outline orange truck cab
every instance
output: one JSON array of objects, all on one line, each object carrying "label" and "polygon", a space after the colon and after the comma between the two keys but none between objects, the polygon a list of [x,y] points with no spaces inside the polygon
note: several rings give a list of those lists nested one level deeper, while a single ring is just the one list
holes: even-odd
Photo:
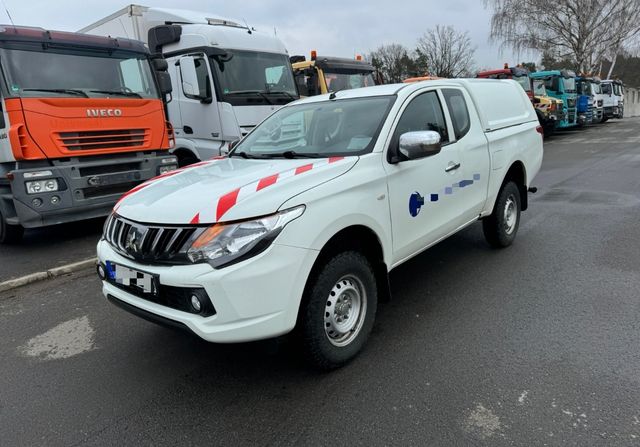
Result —
[{"label": "orange truck cab", "polygon": [[137,41],[46,30],[37,28],[0,25],[0,94],[0,243],[15,242],[20,239],[24,228],[33,228],[107,215],[121,195],[138,184],[177,168],[177,159],[167,151],[172,147],[173,133],[166,119],[164,98],[171,90],[166,61],[160,58],[153,58],[143,44]]}]

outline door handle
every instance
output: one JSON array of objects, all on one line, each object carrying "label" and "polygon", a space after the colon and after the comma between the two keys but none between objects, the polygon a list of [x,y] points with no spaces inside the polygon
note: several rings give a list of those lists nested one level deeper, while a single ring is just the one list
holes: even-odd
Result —
[{"label": "door handle", "polygon": [[460,168],[461,164],[459,163],[450,162],[446,168],[445,167],[445,172],[450,172]]}]

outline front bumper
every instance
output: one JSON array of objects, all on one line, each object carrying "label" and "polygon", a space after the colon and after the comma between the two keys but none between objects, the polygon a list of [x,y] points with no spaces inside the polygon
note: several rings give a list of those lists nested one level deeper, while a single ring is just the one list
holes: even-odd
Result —
[{"label": "front bumper", "polygon": [[[16,212],[9,213],[16,216],[14,224],[19,224],[27,228],[32,228],[69,222],[108,215],[113,206],[123,193],[137,185],[158,175],[160,167],[167,165],[164,161],[175,157],[164,151],[159,152],[122,154],[114,157],[80,157],[63,160],[54,160],[49,164],[21,162],[19,168],[12,171],[13,179],[10,184],[11,188],[11,203]],[[54,179],[58,182],[59,190],[34,194],[27,194],[26,183],[30,181]],[[49,171],[50,175],[33,178],[25,178],[25,173]]]},{"label": "front bumper", "polygon": [[[124,308],[143,317],[174,326],[184,327],[206,341],[223,343],[242,342],[274,337],[290,332],[295,326],[299,306],[306,282],[318,252],[313,250],[274,244],[258,256],[217,271],[207,264],[165,266],[155,265],[142,265],[120,255],[103,240],[98,243],[98,258],[101,263],[108,261],[134,269],[158,275],[161,285],[189,288],[204,288],[216,311],[215,315],[206,317],[164,306],[134,295],[103,280],[103,292],[112,302],[114,298],[125,304]],[[133,312],[128,306],[142,312]]]}]

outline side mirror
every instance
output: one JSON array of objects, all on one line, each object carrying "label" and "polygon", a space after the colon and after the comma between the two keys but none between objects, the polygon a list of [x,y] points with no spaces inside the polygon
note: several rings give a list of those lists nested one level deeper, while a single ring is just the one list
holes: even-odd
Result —
[{"label": "side mirror", "polygon": [[171,78],[168,72],[162,71],[157,71],[156,74],[159,86],[160,92],[164,97],[172,92],[172,87]]},{"label": "side mirror", "polygon": [[233,150],[237,145],[240,141],[240,139],[235,139],[237,140],[231,141],[228,145],[229,151]]},{"label": "side mirror", "polygon": [[415,131],[402,134],[399,140],[399,152],[405,157],[410,160],[418,159],[428,157],[437,154],[441,151],[441,138],[439,133],[434,131]]},{"label": "side mirror", "polygon": [[162,58],[158,57],[160,58],[156,58],[152,59],[152,63],[154,70],[159,71],[168,71],[168,64],[166,60],[167,59]]}]

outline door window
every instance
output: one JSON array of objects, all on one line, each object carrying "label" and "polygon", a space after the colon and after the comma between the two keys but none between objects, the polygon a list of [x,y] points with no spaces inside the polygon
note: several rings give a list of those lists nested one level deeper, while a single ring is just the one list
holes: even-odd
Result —
[{"label": "door window", "polygon": [[397,149],[399,142],[399,136],[407,132],[428,130],[438,132],[441,137],[441,143],[444,144],[450,142],[443,111],[436,91],[429,91],[414,98],[404,111],[396,127],[392,140],[392,148]]},{"label": "door window", "polygon": [[470,127],[470,119],[463,93],[459,90],[455,89],[444,89],[443,94],[452,119],[456,140],[459,140],[466,135]]}]

